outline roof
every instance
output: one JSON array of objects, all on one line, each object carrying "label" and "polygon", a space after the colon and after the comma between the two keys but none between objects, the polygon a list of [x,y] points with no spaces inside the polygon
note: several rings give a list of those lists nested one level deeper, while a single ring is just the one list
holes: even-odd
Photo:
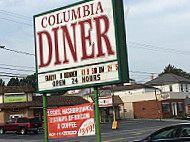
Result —
[{"label": "roof", "polygon": [[[149,85],[141,84],[135,84],[131,85],[119,86],[114,86],[113,89],[113,91],[117,91],[132,90],[145,88],[148,88],[155,89],[155,88]],[[110,87],[107,87],[99,89],[102,90],[106,90],[111,89],[112,91],[112,88]]]},{"label": "roof", "polygon": [[[78,105],[86,103],[90,103],[89,102],[81,97],[77,96],[48,96],[47,99],[47,105],[48,107],[59,106],[71,106]],[[42,96],[33,96],[33,101],[31,102],[22,102],[8,103],[0,104],[0,108],[2,109],[3,108],[16,108],[33,107],[42,107],[43,105],[43,101]]]},{"label": "roof", "polygon": [[22,92],[29,93],[34,93],[35,91],[33,87],[31,86],[2,86],[4,87],[0,87],[0,93],[18,93]]},{"label": "roof", "polygon": [[86,89],[81,89],[79,92],[70,94],[68,91],[64,94],[62,95],[67,96],[76,96],[85,90]]},{"label": "roof", "polygon": [[168,73],[164,74],[150,81],[145,83],[145,84],[150,85],[162,85],[166,84],[179,83],[190,83],[190,80],[180,76],[176,75],[172,73]]},{"label": "roof", "polygon": [[114,100],[114,105],[124,104],[121,98],[119,97],[121,96],[115,95],[113,99],[114,99],[113,102]]}]

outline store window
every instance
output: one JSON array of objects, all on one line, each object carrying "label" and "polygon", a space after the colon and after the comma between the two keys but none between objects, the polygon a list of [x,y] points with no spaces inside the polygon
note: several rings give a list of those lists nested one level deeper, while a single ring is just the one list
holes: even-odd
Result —
[{"label": "store window", "polygon": [[167,113],[170,112],[170,103],[169,102],[166,102],[162,103],[162,109],[163,113]]},{"label": "store window", "polygon": [[183,111],[183,103],[182,102],[178,102],[178,111]]}]

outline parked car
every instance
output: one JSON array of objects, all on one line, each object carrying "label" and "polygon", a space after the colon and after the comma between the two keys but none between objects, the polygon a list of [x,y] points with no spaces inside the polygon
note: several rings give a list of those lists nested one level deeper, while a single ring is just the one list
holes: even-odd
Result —
[{"label": "parked car", "polygon": [[39,130],[42,126],[42,122],[40,121],[36,118],[30,118],[32,119],[26,118],[12,118],[10,119],[4,123],[1,123],[0,126],[0,134],[4,134],[7,131],[13,131],[20,132],[20,134],[24,135],[26,133],[30,131],[34,132],[36,135],[39,131]]},{"label": "parked car", "polygon": [[137,142],[185,142],[189,141],[190,142],[190,123],[185,123],[183,124],[179,124],[166,127],[159,130],[146,137],[146,138],[139,141],[134,141]]}]

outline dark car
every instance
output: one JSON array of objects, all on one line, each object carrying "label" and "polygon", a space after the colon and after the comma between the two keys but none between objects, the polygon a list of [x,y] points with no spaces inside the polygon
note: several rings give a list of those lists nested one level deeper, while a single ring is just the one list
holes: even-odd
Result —
[{"label": "dark car", "polygon": [[183,124],[179,124],[166,127],[159,130],[153,133],[144,139],[139,141],[134,141],[137,142],[190,142],[190,123],[185,123]]}]

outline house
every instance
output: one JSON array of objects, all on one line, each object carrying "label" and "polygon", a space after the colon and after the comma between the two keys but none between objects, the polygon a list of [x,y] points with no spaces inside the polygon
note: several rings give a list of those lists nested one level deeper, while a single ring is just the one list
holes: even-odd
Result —
[{"label": "house", "polygon": [[161,103],[162,112],[163,116],[168,117],[183,115],[186,113],[190,112],[189,111],[187,106],[185,106],[185,100],[186,98],[190,98],[190,80],[180,76],[170,73],[166,73],[146,83],[148,85],[150,85],[161,90],[161,92],[160,96],[157,96],[160,98],[158,98]]},{"label": "house", "polygon": [[[6,86],[4,87],[0,87],[0,123],[6,121],[10,118],[21,117],[28,117],[30,118],[35,117],[39,117],[39,119],[43,119],[43,101],[42,96],[34,96],[35,92],[31,86]],[[47,99],[47,107],[50,108],[60,107],[78,105],[86,103],[88,103],[88,101],[79,96],[62,96],[58,95],[60,96],[48,96]]]},{"label": "house", "polygon": [[169,74],[164,74],[144,84],[135,84],[120,86],[116,86],[112,89],[115,95],[118,95],[122,100],[124,104],[123,108],[120,109],[120,115],[123,119],[128,118],[165,118],[176,117],[184,115],[186,113],[190,114],[190,80],[180,76],[178,76],[174,74],[168,73]]}]

